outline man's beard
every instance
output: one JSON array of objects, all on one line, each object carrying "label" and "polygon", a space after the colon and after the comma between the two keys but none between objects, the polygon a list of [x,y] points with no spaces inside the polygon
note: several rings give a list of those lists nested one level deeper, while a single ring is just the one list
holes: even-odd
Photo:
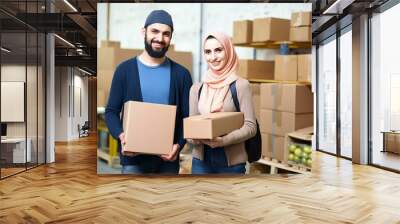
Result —
[{"label": "man's beard", "polygon": [[[169,45],[166,45],[165,42],[160,42],[152,40],[150,44],[147,41],[147,36],[146,34],[144,39],[145,45],[145,49],[148,54],[152,57],[156,58],[160,58],[164,57],[167,51],[168,51]],[[160,44],[164,46],[160,51],[153,50],[152,46],[152,43],[156,43]]]}]

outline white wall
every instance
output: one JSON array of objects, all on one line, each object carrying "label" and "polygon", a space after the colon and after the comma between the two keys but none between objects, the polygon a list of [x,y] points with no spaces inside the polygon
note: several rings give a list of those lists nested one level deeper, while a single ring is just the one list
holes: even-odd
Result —
[{"label": "white wall", "polygon": [[[78,130],[77,128],[78,124],[83,125],[88,119],[88,78],[75,68],[67,67],[56,67],[55,96],[55,114],[56,126],[55,141],[67,141],[79,138],[78,137]],[[80,104],[82,107],[82,116],[79,112],[79,108],[75,106]],[[77,91],[73,91],[81,89],[80,103]]]},{"label": "white wall", "polygon": [[[143,49],[144,44],[144,40],[140,32],[141,27],[143,27],[146,17],[152,10],[159,9],[163,9],[169,12],[173,19],[175,32],[174,32],[172,41],[177,51],[190,51],[193,55],[193,80],[198,82],[206,69],[206,65],[201,54],[202,41],[206,33],[213,31],[220,31],[232,36],[233,21],[244,19],[251,19],[263,17],[273,17],[290,19],[291,13],[297,11],[311,11],[311,4],[301,4],[245,3],[188,3],[184,4],[180,3],[159,4],[151,3],[111,3],[110,6],[110,40],[121,41],[121,48],[138,48]],[[262,59],[273,60],[274,56],[278,51],[276,50],[258,50],[254,53],[253,48],[243,48],[237,47],[236,49],[240,58],[245,59],[253,59],[255,54],[257,59]],[[98,47],[101,41],[106,39],[107,18],[106,20],[107,3],[98,3]]]},{"label": "white wall", "polygon": [[26,67],[25,65],[2,65],[1,68],[1,81],[20,81],[24,82],[26,81],[25,77],[26,73],[26,69],[28,69],[28,74],[30,71],[31,73],[34,68],[31,66]]},{"label": "white wall", "polygon": [[[74,107],[75,113],[72,114],[75,116],[73,116],[70,135],[71,135],[71,138],[78,138],[78,128],[77,130],[78,123],[81,127],[83,125],[85,121],[88,121],[88,77],[86,76],[82,76],[83,73],[75,69],[74,72],[74,83],[73,81],[74,89],[75,91],[72,92],[73,96],[71,96],[74,100]],[[80,89],[80,94],[76,91],[79,91]],[[80,114],[80,109],[82,110]]]},{"label": "white wall", "polygon": [[67,67],[56,67],[55,70],[55,107],[55,141],[68,141],[67,132],[68,132],[67,128],[68,106],[68,97],[65,97],[65,92],[69,93],[68,92],[68,87],[69,83],[67,73]]}]

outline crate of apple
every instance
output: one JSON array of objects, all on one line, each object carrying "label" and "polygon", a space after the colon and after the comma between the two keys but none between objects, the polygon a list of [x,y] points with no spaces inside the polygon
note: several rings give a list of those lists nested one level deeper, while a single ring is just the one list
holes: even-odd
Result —
[{"label": "crate of apple", "polygon": [[301,164],[307,166],[307,167],[311,167],[312,163],[312,150],[310,146],[308,145],[301,144],[297,144],[291,143],[293,144],[289,144],[289,153],[288,160],[297,164]]}]

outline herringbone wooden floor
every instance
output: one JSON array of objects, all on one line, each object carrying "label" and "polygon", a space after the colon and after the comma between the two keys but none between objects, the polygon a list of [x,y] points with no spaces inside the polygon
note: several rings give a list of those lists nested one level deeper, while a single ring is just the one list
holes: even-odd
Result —
[{"label": "herringbone wooden floor", "polygon": [[400,175],[366,166],[352,165],[350,161],[340,159],[320,153],[316,154],[313,173],[309,175],[275,175],[271,176],[217,177],[166,177],[100,176],[96,175],[96,139],[91,137],[67,144],[58,144],[56,148],[56,163],[40,167],[7,179],[0,181],[0,223],[308,223],[400,223]]}]

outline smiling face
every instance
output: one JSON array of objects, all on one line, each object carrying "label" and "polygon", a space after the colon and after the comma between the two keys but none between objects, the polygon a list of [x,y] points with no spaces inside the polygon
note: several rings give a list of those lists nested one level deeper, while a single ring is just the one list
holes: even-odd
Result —
[{"label": "smiling face", "polygon": [[212,38],[207,39],[204,45],[204,55],[209,67],[214,70],[218,71],[222,69],[225,65],[227,63],[226,52],[224,48],[220,42],[216,39],[214,37],[210,37]]},{"label": "smiling face", "polygon": [[145,35],[145,48],[149,55],[153,57],[158,58],[164,57],[167,51],[171,41],[172,35],[172,31],[170,26],[163,24],[157,23],[155,23],[150,25],[146,28],[143,31]]}]

